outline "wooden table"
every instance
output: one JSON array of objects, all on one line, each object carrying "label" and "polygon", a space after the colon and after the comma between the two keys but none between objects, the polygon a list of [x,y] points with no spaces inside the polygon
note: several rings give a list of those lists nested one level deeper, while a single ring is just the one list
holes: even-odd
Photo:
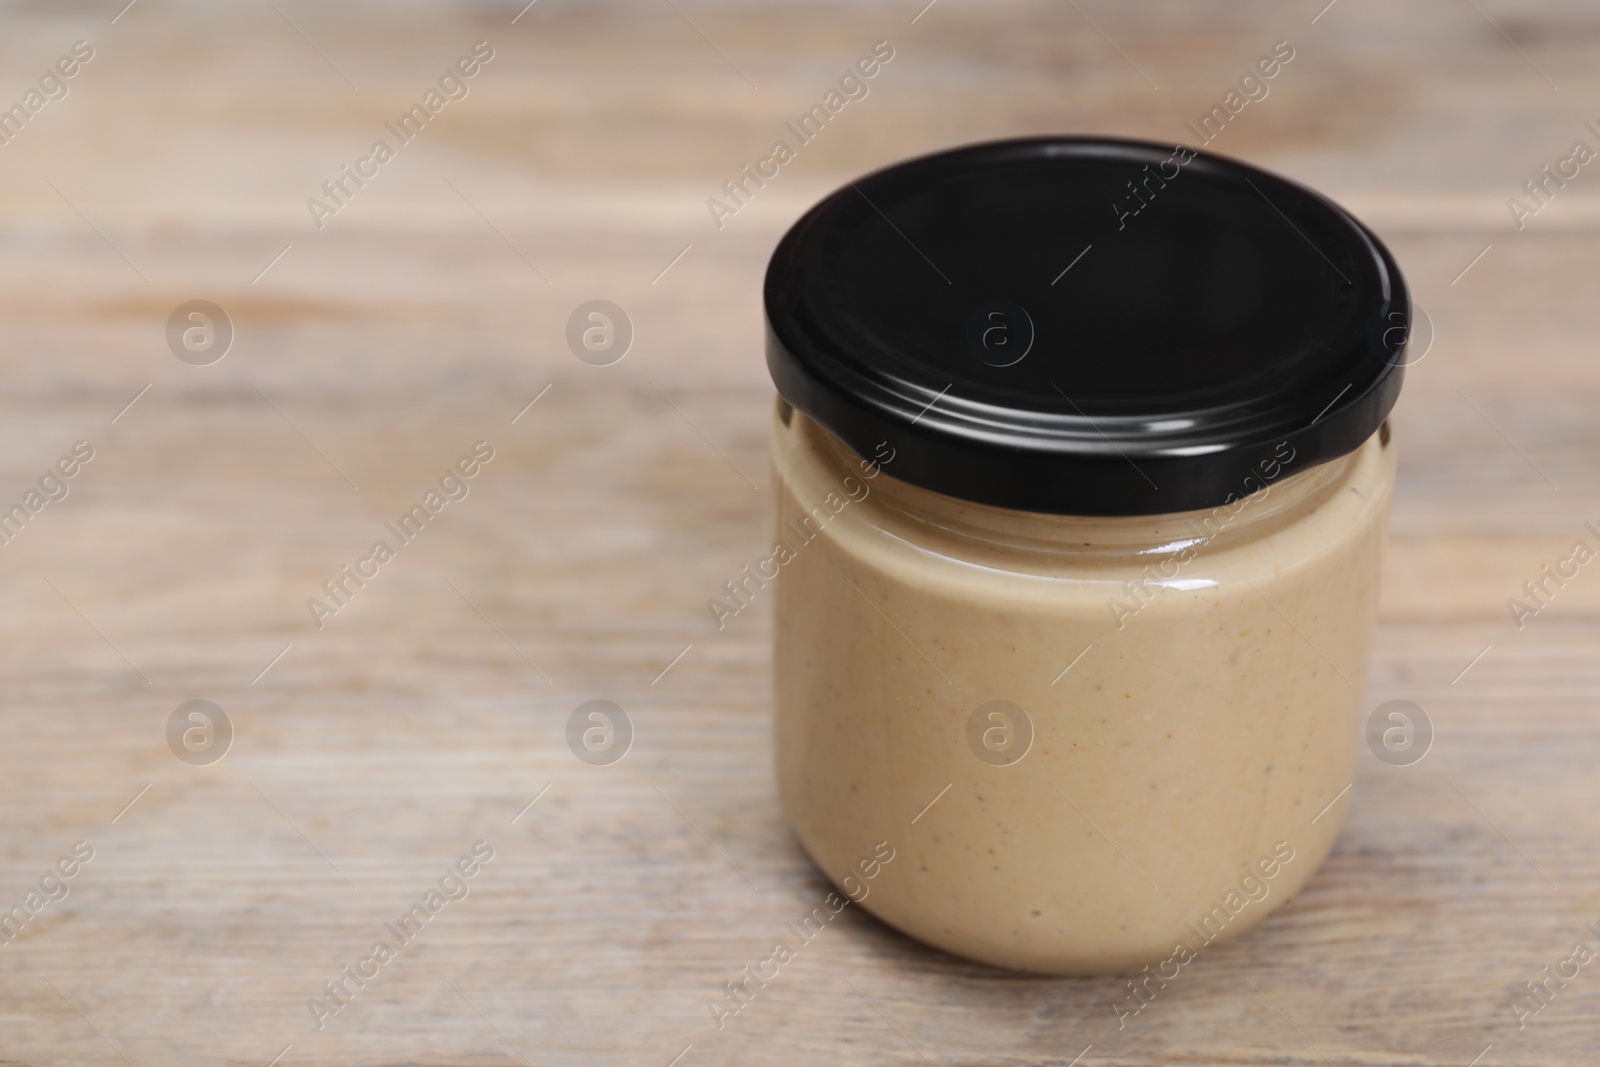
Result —
[{"label": "wooden table", "polygon": [[[1,505],[9,507],[81,439],[95,456],[1,551],[0,906],[12,907],[80,840],[94,854],[0,953],[0,1061],[36,1064],[576,1064],[1589,1065],[1600,1061],[1600,965],[1584,969],[1520,1031],[1508,998],[1568,955],[1600,915],[1598,575],[1585,568],[1519,631],[1505,603],[1600,520],[1600,363],[1593,359],[1600,174],[1587,167],[1518,231],[1505,202],[1600,120],[1599,17],[1581,2],[1383,5],[1364,0],[1215,4],[803,3],[340,5],[100,1],[8,9],[0,39],[0,98],[13,101],[80,39],[95,55],[0,153]],[[704,601],[765,546],[770,498],[758,280],[774,240],[805,206],[849,176],[948,143],[1043,131],[1103,131],[1175,140],[1281,38],[1296,57],[1211,145],[1316,184],[1372,223],[1399,255],[1437,333],[1394,417],[1403,459],[1368,706],[1403,697],[1425,708],[1438,734],[1428,758],[1406,768],[1364,758],[1338,849],[1304,894],[1249,938],[1209,954],[1119,1032],[1116,979],[1046,980],[964,965],[850,911],[721,1031],[705,1005],[827,890],[785,829],[769,769],[769,618],[749,611],[717,632]],[[812,145],[718,229],[704,204],[880,39],[896,56]],[[495,450],[469,486],[318,628],[306,606],[481,439]],[[318,230],[306,205],[482,39],[495,57]],[[454,899],[317,1028],[309,1005],[480,840],[494,851]],[[600,297],[625,307],[637,335],[621,363],[587,366],[563,339],[572,309]],[[584,765],[566,745],[568,715],[592,698],[625,708],[636,735],[626,760]],[[220,363],[190,366],[168,350],[167,318],[196,298],[222,306],[236,335]],[[175,759],[168,720],[188,700],[214,701],[235,732],[227,757],[205,766]]]}]

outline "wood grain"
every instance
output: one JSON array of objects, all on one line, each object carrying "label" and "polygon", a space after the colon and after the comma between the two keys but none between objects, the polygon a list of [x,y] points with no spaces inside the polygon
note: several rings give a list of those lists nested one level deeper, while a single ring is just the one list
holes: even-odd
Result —
[{"label": "wood grain", "polygon": [[[311,5],[85,2],[12,5],[0,18],[0,102],[14,99],[78,39],[97,55],[0,155],[0,501],[15,501],[77,439],[96,457],[0,554],[0,905],[15,902],[78,840],[96,854],[0,957],[0,1061],[35,1064],[706,1064],[1461,1065],[1587,1065],[1600,1061],[1600,971],[1585,970],[1519,1032],[1507,996],[1565,956],[1600,914],[1597,799],[1600,577],[1586,570],[1520,631],[1504,603],[1600,517],[1600,365],[1593,360],[1600,177],[1585,170],[1518,232],[1504,202],[1598,120],[1600,16],[1575,0],[1542,4],[1082,3],[648,4],[507,3]],[[1251,937],[1210,953],[1118,1031],[1115,979],[1047,980],[978,968],[922,948],[850,909],[721,1031],[705,1004],[827,891],[783,825],[769,767],[767,615],[748,611],[717,632],[703,602],[765,545],[770,499],[758,280],[774,240],[806,205],[850,176],[943,144],[1036,131],[1103,131],[1173,140],[1279,38],[1297,57],[1212,146],[1311,182],[1351,207],[1391,242],[1437,332],[1394,417],[1403,460],[1369,702],[1416,700],[1438,729],[1429,757],[1407,769],[1364,759],[1340,845],[1308,890]],[[878,39],[897,53],[860,100],[719,231],[704,203]],[[319,231],[305,201],[479,39],[497,51],[470,88]],[[496,451],[469,490],[319,630],[304,604],[479,439]],[[479,839],[496,856],[321,1032],[306,1004]],[[625,306],[638,334],[622,363],[591,368],[565,350],[566,316],[596,296]],[[592,769],[565,747],[568,713],[595,697],[620,703],[638,732],[626,760]],[[167,315],[195,297],[220,303],[238,330],[226,359],[193,368],[166,350]],[[224,707],[237,736],[220,764],[188,767],[166,748],[168,715],[196,697]]]}]

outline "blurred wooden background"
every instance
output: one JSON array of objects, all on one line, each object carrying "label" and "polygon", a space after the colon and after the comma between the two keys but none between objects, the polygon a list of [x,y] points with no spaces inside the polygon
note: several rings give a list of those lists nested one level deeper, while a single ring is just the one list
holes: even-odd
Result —
[{"label": "blurred wooden background", "polygon": [[[39,1064],[857,1064],[1589,1065],[1600,1061],[1600,969],[1584,970],[1520,1031],[1508,997],[1567,956],[1600,914],[1599,806],[1600,576],[1584,570],[1520,631],[1505,604],[1600,518],[1600,367],[1593,358],[1600,172],[1587,167],[1518,231],[1505,202],[1600,122],[1600,12],[1578,0],[1235,3],[753,3],[713,0],[309,4],[300,0],[34,0],[0,7],[0,104],[10,106],[80,39],[95,55],[0,153],[0,507],[18,500],[75,440],[91,441],[96,458],[0,552],[0,906],[11,908],[77,840],[95,856],[0,956],[0,1061]],[[1299,899],[1246,940],[1208,955],[1119,1032],[1116,979],[1044,980],[977,968],[919,947],[851,910],[720,1032],[705,1005],[826,892],[784,827],[769,772],[768,617],[754,611],[715,631],[704,602],[767,542],[769,385],[761,358],[760,276],[772,244],[799,211],[851,175],[949,143],[1052,130],[1179,138],[1279,39],[1297,56],[1211,147],[1311,182],[1363,216],[1396,250],[1437,333],[1394,417],[1403,462],[1369,704],[1405,697],[1427,710],[1438,736],[1424,761],[1399,769],[1365,757],[1338,850]],[[896,51],[869,90],[719,231],[704,204],[879,39]],[[497,454],[458,500],[319,631],[304,605],[480,438]],[[496,858],[320,1032],[306,1004],[480,838]],[[304,204],[481,39],[495,58],[319,232]],[[637,738],[622,763],[593,769],[566,748],[567,715],[594,697],[627,709]],[[624,306],[637,334],[621,363],[589,367],[563,341],[571,310],[594,297]],[[191,298],[222,305],[237,333],[220,363],[191,367],[167,350],[167,316]],[[189,767],[167,749],[167,718],[187,699],[216,701],[237,733],[221,763]]]}]

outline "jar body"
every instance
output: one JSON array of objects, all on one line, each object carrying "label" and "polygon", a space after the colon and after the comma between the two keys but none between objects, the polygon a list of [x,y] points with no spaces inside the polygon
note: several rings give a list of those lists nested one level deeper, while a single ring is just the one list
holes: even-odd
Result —
[{"label": "jar body", "polygon": [[1305,884],[1329,851],[1350,799],[1394,465],[1387,427],[1349,456],[1282,479],[1269,470],[1232,505],[1204,513],[1112,519],[1036,515],[962,503],[894,480],[892,450],[861,462],[820,426],[780,403],[773,427],[779,506],[775,648],[775,751],[781,800],[802,845],[825,873],[881,920],[933,946],[996,966],[1058,974],[1102,973],[1187,958],[1258,923]]}]

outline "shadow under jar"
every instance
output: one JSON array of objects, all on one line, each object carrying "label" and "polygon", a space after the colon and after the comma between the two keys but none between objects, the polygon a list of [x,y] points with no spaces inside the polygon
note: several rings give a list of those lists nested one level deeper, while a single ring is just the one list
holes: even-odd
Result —
[{"label": "shadow under jar", "polygon": [[1387,421],[1402,379],[1411,304],[1396,263],[1373,234],[1327,199],[1265,171],[1185,148],[1105,139],[1055,138],[976,145],[904,163],[854,182],[814,207],[781,241],[767,273],[768,363],[780,394],[772,435],[778,486],[778,538],[756,573],[776,582],[775,741],[780,798],[802,844],[821,869],[882,920],[934,946],[998,966],[1052,973],[1097,973],[1190,956],[1256,925],[1308,881],[1331,848],[1350,797],[1395,461]]}]

